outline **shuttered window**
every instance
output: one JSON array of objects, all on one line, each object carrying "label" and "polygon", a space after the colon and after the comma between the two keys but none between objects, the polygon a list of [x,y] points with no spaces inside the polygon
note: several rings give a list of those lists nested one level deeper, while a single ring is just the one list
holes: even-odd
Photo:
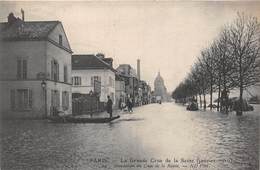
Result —
[{"label": "shuttered window", "polygon": [[32,109],[33,101],[32,90],[30,89],[18,89],[15,91],[16,90],[11,90],[11,107],[12,109],[21,110],[25,110]]},{"label": "shuttered window", "polygon": [[76,76],[72,78],[72,81],[73,85],[81,85],[81,77]]},{"label": "shuttered window", "polygon": [[12,110],[16,109],[15,108],[15,91],[13,88],[10,92],[10,105]]},{"label": "shuttered window", "polygon": [[23,62],[22,67],[23,65],[22,69],[23,73],[22,71],[22,78],[25,79],[27,78],[27,60],[23,60]]},{"label": "shuttered window", "polygon": [[69,93],[67,91],[63,91],[62,94],[62,104],[63,110],[67,110],[69,107]]},{"label": "shuttered window", "polygon": [[52,60],[51,63],[51,80],[55,81],[59,81],[59,65],[57,61],[56,60]]},{"label": "shuttered window", "polygon": [[51,90],[51,106],[55,107],[59,107],[60,105],[60,95],[59,91],[55,90]]},{"label": "shuttered window", "polygon": [[64,82],[67,83],[68,81],[68,73],[67,66],[64,66]]},{"label": "shuttered window", "polygon": [[17,79],[27,79],[27,60],[25,59],[18,59],[17,62]]},{"label": "shuttered window", "polygon": [[91,86],[94,86],[94,81],[102,82],[101,81],[101,77],[99,76],[92,76],[91,79]]},{"label": "shuttered window", "polygon": [[20,79],[21,79],[22,75],[22,60],[18,59],[17,62],[17,78]]}]

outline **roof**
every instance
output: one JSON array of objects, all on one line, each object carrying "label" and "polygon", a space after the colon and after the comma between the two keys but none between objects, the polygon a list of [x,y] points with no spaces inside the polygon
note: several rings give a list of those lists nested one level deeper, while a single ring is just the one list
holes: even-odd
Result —
[{"label": "roof", "polygon": [[72,55],[72,59],[71,62],[72,66],[72,70],[79,70],[96,69],[109,69],[114,72],[116,72],[116,70],[110,65],[101,59],[96,56],[92,54],[87,54],[89,55]]},{"label": "roof", "polygon": [[47,38],[47,37],[52,30],[61,22],[57,21],[27,21],[25,22],[19,19],[15,23],[11,24],[7,23],[9,22],[0,23],[0,25],[1,35],[4,40],[32,40],[37,39],[35,40],[43,39]]},{"label": "roof", "polygon": [[155,82],[164,82],[163,78],[161,76],[159,71],[158,74],[156,78],[155,77]]}]

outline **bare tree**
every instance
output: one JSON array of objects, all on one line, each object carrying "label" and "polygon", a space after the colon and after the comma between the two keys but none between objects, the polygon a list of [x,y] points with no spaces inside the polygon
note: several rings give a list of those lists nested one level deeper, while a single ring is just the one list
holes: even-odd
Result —
[{"label": "bare tree", "polygon": [[236,80],[237,84],[235,84],[239,89],[240,94],[239,97],[239,110],[237,111],[237,115],[242,115],[243,107],[243,92],[246,87],[256,84],[259,80],[259,54],[260,50],[259,41],[259,37],[256,36],[259,30],[259,23],[257,22],[257,18],[253,17],[246,16],[238,13],[238,17],[237,18],[230,28],[230,36],[228,42],[231,48],[230,50],[234,57],[234,63],[236,67],[236,73],[232,78]]}]

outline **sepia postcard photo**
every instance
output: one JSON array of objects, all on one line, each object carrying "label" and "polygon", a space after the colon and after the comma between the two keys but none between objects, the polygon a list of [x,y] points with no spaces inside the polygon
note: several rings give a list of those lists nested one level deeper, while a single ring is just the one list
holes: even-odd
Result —
[{"label": "sepia postcard photo", "polygon": [[40,1],[6,1],[0,1],[0,157],[0,169],[7,170],[156,170],[259,170],[260,68],[260,1],[186,1],[134,0]]}]

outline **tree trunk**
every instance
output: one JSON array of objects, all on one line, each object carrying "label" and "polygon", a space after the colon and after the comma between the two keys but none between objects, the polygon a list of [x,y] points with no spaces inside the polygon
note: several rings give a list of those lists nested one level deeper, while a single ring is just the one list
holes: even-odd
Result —
[{"label": "tree trunk", "polygon": [[221,82],[220,84],[221,80],[219,77],[218,88],[218,96],[217,107],[217,111],[220,111],[220,100],[221,86]]},{"label": "tree trunk", "polygon": [[239,107],[236,113],[237,116],[241,116],[242,115],[243,107],[243,84],[242,69],[242,56],[240,56],[239,61],[239,72],[240,88],[239,103]]},{"label": "tree trunk", "polygon": [[210,90],[210,110],[212,110],[212,98],[213,88],[213,84],[212,79],[211,77]]},{"label": "tree trunk", "polygon": [[243,111],[243,87],[240,87],[239,103],[239,108],[236,113],[237,116],[241,116]]},{"label": "tree trunk", "polygon": [[202,108],[202,103],[201,94],[199,94],[200,104],[200,108]]},{"label": "tree trunk", "polygon": [[204,100],[204,110],[206,110],[206,97],[205,99],[206,94],[204,93],[203,92]]}]

